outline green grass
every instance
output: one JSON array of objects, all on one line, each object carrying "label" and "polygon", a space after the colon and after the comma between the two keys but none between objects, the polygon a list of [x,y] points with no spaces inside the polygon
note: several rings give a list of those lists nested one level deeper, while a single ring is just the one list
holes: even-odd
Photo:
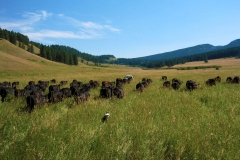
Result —
[{"label": "green grass", "polygon": [[[0,152],[1,159],[179,159],[239,159],[240,123],[240,110],[239,85],[233,85],[222,83],[214,87],[203,86],[198,90],[191,92],[186,91],[184,85],[178,91],[163,89],[159,80],[155,80],[152,84],[141,93],[134,92],[135,83],[124,86],[126,96],[122,99],[98,99],[99,88],[91,91],[91,97],[88,102],[77,105],[72,98],[66,99],[63,102],[55,104],[48,104],[36,109],[31,115],[20,110],[26,105],[24,99],[16,99],[10,96],[5,103],[0,103],[1,130],[0,135],[1,139]],[[104,124],[101,123],[101,118],[106,111],[109,111],[111,115],[108,122]]]}]

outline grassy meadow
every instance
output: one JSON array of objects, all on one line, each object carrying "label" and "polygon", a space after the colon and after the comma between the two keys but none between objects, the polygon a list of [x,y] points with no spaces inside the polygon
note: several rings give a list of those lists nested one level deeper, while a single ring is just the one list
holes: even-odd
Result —
[{"label": "grassy meadow", "polygon": [[[69,87],[70,82],[74,79],[86,83],[90,80],[104,81],[102,80],[114,81],[118,78],[122,78],[127,74],[131,74],[135,77],[131,83],[124,86],[125,95],[123,99],[112,98],[104,99],[99,98],[100,88],[92,89],[90,98],[87,102],[77,105],[72,98],[64,99],[61,103],[46,104],[36,109],[30,114],[23,111],[26,106],[26,101],[22,98],[18,99],[8,95],[6,102],[0,102],[0,159],[104,159],[144,159],[148,160],[153,159],[187,159],[191,160],[196,159],[205,160],[214,159],[240,159],[240,84],[228,84],[224,82],[228,76],[240,76],[240,59],[232,58],[208,61],[208,65],[218,65],[223,66],[218,70],[214,69],[184,70],[145,70],[125,66],[109,65],[103,67],[91,66],[81,63],[77,66],[70,66],[45,60],[35,55],[18,48],[8,48],[6,42],[0,42],[0,82],[7,81],[19,81],[21,89],[31,80],[35,81],[42,80],[50,80],[54,78],[59,82],[66,79],[69,83],[65,87]],[[163,82],[161,78],[164,74],[169,79],[178,78],[184,82],[179,90],[167,89],[162,88]],[[141,93],[135,92],[135,86],[143,78],[151,78],[153,82]],[[191,92],[187,91],[185,85],[186,81],[191,79],[200,83],[200,88]],[[223,81],[212,87],[207,86],[203,83],[208,79],[220,76]],[[111,113],[107,123],[102,123],[101,119],[107,110]],[[181,66],[199,66],[199,62],[192,62]]]}]

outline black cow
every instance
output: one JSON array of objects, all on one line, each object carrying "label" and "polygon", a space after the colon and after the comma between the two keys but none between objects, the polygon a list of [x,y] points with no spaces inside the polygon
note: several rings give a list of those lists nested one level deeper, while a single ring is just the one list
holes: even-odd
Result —
[{"label": "black cow", "polygon": [[171,87],[175,90],[178,90],[180,88],[181,84],[178,82],[174,81],[171,86],[173,86]]},{"label": "black cow", "polygon": [[188,80],[186,83],[186,88],[191,91],[198,88],[199,87],[199,83],[196,82],[191,80]]},{"label": "black cow", "polygon": [[152,80],[148,78],[143,78],[141,83],[143,84],[144,88],[148,87],[148,85],[152,83]]},{"label": "black cow", "polygon": [[109,87],[102,87],[100,90],[100,97],[103,98],[108,98],[112,97],[112,89]]},{"label": "black cow", "polygon": [[61,91],[63,95],[62,94],[63,98],[67,98],[72,96],[71,91],[71,89],[69,88],[63,88],[59,91]]},{"label": "black cow", "polygon": [[227,77],[226,82],[228,83],[232,83],[232,77]]},{"label": "black cow", "polygon": [[89,83],[91,87],[92,88],[96,88],[100,85],[98,81],[92,80],[90,80]]},{"label": "black cow", "polygon": [[124,80],[120,78],[117,78],[116,81],[116,85],[117,87],[121,87],[122,89],[123,84],[126,84],[122,81]]},{"label": "black cow", "polygon": [[54,103],[62,101],[63,95],[63,93],[59,91],[55,90],[54,91],[50,91],[48,94],[48,100],[50,103]]},{"label": "black cow", "polygon": [[49,88],[49,92],[54,91],[60,91],[60,85],[50,85]]},{"label": "black cow", "polygon": [[226,82],[228,83],[232,83],[232,77],[227,77]]},{"label": "black cow", "polygon": [[166,81],[163,83],[163,87],[168,88],[170,88],[171,84],[170,81]]},{"label": "black cow", "polygon": [[78,86],[70,86],[71,94],[73,95],[77,93],[77,91],[81,88]]},{"label": "black cow", "polygon": [[113,90],[113,95],[120,99],[124,97],[124,90],[123,89],[119,87],[115,87]]},{"label": "black cow", "polygon": [[232,80],[232,83],[240,83],[240,79],[239,76],[235,76]]},{"label": "black cow", "polygon": [[162,76],[162,80],[165,81],[167,80],[167,76]]},{"label": "black cow", "polygon": [[218,76],[214,78],[216,82],[219,82],[220,84],[221,80],[221,78],[222,77]]},{"label": "black cow", "polygon": [[136,85],[136,89],[138,92],[142,92],[144,88],[144,86],[142,82],[140,82]]},{"label": "black cow", "polygon": [[216,80],[214,79],[208,79],[205,83],[207,84],[205,85],[211,86],[215,86],[216,84]]},{"label": "black cow", "polygon": [[27,104],[27,108],[28,108],[30,112],[32,112],[36,106],[41,106],[45,104],[46,100],[44,96],[40,95],[39,96],[37,95],[29,95],[26,99]]},{"label": "black cow", "polygon": [[80,89],[74,96],[74,98],[78,105],[79,104],[83,102],[87,101],[90,96],[90,88],[82,88],[84,89]]},{"label": "black cow", "polygon": [[142,81],[143,86],[146,88],[148,85],[152,83],[152,80],[148,78],[143,78]]},{"label": "black cow", "polygon": [[177,78],[173,78],[172,80],[172,84],[171,85],[174,90],[178,90],[183,82]]},{"label": "black cow", "polygon": [[79,90],[83,87],[84,84],[83,83],[76,80],[74,80],[70,83],[70,88],[72,96],[73,95]]},{"label": "black cow", "polygon": [[2,102],[4,102],[6,97],[8,97],[6,96],[10,94],[14,95],[15,88],[14,90],[14,88],[6,87],[1,87],[0,90],[0,94],[2,98],[2,100],[1,98]]},{"label": "black cow", "polygon": [[177,82],[180,86],[183,82],[182,81],[176,78],[173,78],[172,81],[172,83]]}]

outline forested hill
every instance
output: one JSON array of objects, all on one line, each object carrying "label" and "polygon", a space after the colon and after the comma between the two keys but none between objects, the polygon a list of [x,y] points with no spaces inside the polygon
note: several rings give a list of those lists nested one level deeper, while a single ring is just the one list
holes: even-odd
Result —
[{"label": "forested hill", "polygon": [[239,47],[240,45],[240,39],[238,39],[231,42],[227,45],[223,46],[215,46],[208,44],[204,44],[191,47],[186,48],[164,53],[158,54],[142,57],[136,58],[138,59],[142,59],[151,61],[154,60],[163,60],[175,58],[188,56],[196,54],[219,50],[226,49],[234,47]]},{"label": "forested hill", "polygon": [[[17,32],[9,31],[5,29],[0,29],[0,38],[1,38],[5,39],[13,44],[18,46],[32,53],[38,54],[40,56],[49,60],[67,64],[70,65],[78,65],[78,58],[79,56],[82,60],[91,61],[95,63],[96,64],[103,63],[108,61],[111,59],[117,59],[112,55],[107,55],[95,56],[87,53],[81,52],[73,48],[67,46],[57,45],[50,45],[50,46],[39,43],[32,41],[31,42],[27,36]],[[40,50],[40,54],[35,51],[34,52],[34,47],[36,47]]]},{"label": "forested hill", "polygon": [[206,62],[211,59],[215,59],[233,57],[240,58],[240,47],[234,47],[230,48],[224,49],[214,51],[187,56],[175,58],[163,60],[159,60],[151,61],[137,58],[131,59],[127,59],[121,58],[123,59],[117,59],[116,61],[112,61],[112,63],[118,64],[122,64],[134,66],[139,66],[149,68],[159,68],[167,66],[170,67],[177,64],[183,64],[187,62],[198,61],[204,61]]},{"label": "forested hill", "polygon": [[85,60],[87,61],[91,61],[97,63],[104,63],[108,60],[116,57],[112,55],[104,55],[96,56],[83,52],[78,51],[78,50],[68,46],[58,45],[52,45],[49,47],[51,47],[57,50],[67,52],[65,53],[71,54],[75,54],[79,57],[80,57]]}]

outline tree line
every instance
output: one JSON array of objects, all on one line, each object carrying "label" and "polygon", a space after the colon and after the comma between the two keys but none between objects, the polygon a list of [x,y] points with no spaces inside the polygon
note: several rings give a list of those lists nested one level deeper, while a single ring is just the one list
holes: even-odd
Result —
[{"label": "tree line", "polygon": [[116,58],[112,55],[106,55],[96,56],[83,52],[78,51],[78,50],[68,46],[58,45],[51,45],[51,47],[57,50],[67,52],[65,53],[71,54],[75,54],[79,57],[81,57],[81,62],[87,61],[91,61],[95,63],[97,65],[101,64],[102,63],[108,63],[107,59],[108,61],[111,58]]},{"label": "tree line", "polygon": [[58,62],[70,65],[78,65],[78,58],[76,54],[70,54],[62,50],[58,50],[51,46],[41,45],[40,48],[40,56],[49,60]]},{"label": "tree line", "polygon": [[21,48],[26,49],[28,49],[26,50],[32,53],[34,52],[33,47],[34,46],[30,43],[29,42],[29,38],[26,36],[22,34],[17,32],[9,31],[5,29],[0,28],[0,38],[2,38],[7,40],[13,44],[16,45],[17,45]]},{"label": "tree line", "polygon": [[7,29],[1,29],[0,27],[0,38],[6,39],[7,40],[12,43],[16,45],[18,40],[20,42],[21,42],[26,45],[30,44],[29,43],[29,38],[26,36],[20,33],[6,30]]}]

